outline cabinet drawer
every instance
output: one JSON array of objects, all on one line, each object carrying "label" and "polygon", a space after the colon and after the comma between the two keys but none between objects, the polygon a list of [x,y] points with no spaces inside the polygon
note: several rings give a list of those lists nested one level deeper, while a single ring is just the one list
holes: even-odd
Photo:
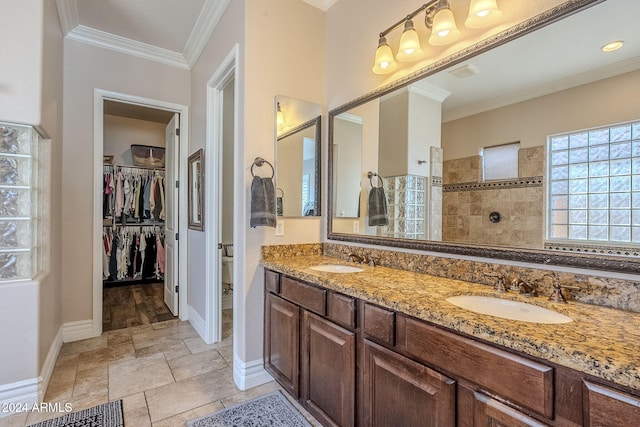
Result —
[{"label": "cabinet drawer", "polygon": [[318,314],[325,315],[326,311],[326,290],[299,281],[285,276],[282,276],[280,280],[280,295],[285,298],[297,304]]},{"label": "cabinet drawer", "polygon": [[267,291],[277,294],[280,292],[280,273],[275,272],[270,270],[265,270],[265,287]]},{"label": "cabinet drawer", "polygon": [[435,366],[478,385],[482,388],[515,404],[529,409],[549,419],[553,418],[553,381],[554,375],[553,368],[470,339],[459,336],[410,318],[406,318],[404,338],[406,351],[410,354]]},{"label": "cabinet drawer", "polygon": [[583,396],[585,400],[584,405],[584,426],[624,426],[637,425],[640,414],[640,398],[608,387],[586,381],[584,381],[585,394]]},{"label": "cabinet drawer", "polygon": [[382,308],[368,303],[364,303],[364,310],[363,331],[366,337],[371,338],[375,340],[392,346],[395,345],[395,314],[393,311]]},{"label": "cabinet drawer", "polygon": [[340,325],[353,330],[356,326],[356,302],[355,298],[329,291],[327,295],[327,317],[331,320]]}]

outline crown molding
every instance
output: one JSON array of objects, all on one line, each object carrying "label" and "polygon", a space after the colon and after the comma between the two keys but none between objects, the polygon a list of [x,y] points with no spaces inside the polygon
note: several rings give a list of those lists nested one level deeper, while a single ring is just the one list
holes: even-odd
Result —
[{"label": "crown molding", "polygon": [[214,30],[231,0],[206,0],[204,5],[183,50],[183,58],[190,68],[194,66],[205,47]]},{"label": "crown molding", "polygon": [[126,54],[180,68],[185,69],[190,69],[182,54],[166,49],[161,48],[98,30],[80,25],[78,25],[72,31],[67,34],[67,38]]},{"label": "crown molding", "polygon": [[301,0],[325,12],[338,0]]},{"label": "crown molding", "polygon": [[79,25],[79,18],[77,4],[77,0],[56,0],[56,5],[63,35],[65,36],[71,32],[75,27]]}]

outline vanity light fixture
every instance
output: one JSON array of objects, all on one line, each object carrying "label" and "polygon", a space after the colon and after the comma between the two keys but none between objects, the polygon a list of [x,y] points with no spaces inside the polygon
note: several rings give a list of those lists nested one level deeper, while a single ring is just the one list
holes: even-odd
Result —
[{"label": "vanity light fixture", "polygon": [[[448,0],[430,0],[379,34],[378,47],[375,54],[375,62],[372,71],[377,74],[387,74],[393,72],[397,67],[399,62],[410,62],[418,60],[423,57],[419,34],[414,27],[413,18],[423,11],[425,12],[425,25],[431,32],[428,43],[434,46],[446,45],[456,40],[461,34],[456,24],[455,19]],[[502,13],[498,8],[496,0],[471,0],[467,19],[464,24],[469,28],[477,29],[492,24],[501,17]],[[400,38],[399,48],[395,57],[386,37],[390,32],[404,24],[404,30]]]},{"label": "vanity light fixture", "polygon": [[625,41],[620,40],[616,41],[610,42],[601,47],[602,52],[610,52],[615,51],[619,49],[624,46],[624,42]]},{"label": "vanity light fixture", "polygon": [[496,0],[471,0],[468,17],[465,22],[465,27],[475,29],[485,27],[492,24],[501,18],[502,13],[497,6]]},{"label": "vanity light fixture", "polygon": [[403,32],[400,39],[399,49],[396,58],[398,61],[405,62],[411,62],[419,59],[423,53],[421,48],[418,34],[414,27],[412,19],[411,20],[408,16],[405,23]]}]

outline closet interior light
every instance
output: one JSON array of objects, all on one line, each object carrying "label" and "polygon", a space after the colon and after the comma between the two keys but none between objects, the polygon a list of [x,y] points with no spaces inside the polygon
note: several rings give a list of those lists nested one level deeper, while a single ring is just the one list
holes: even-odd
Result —
[{"label": "closet interior light", "polygon": [[[456,24],[455,17],[448,0],[430,0],[379,34],[379,40],[375,55],[375,62],[372,71],[377,74],[387,74],[393,72],[398,66],[398,62],[413,62],[425,57],[420,40],[420,29],[416,30],[412,19],[420,13],[425,12],[425,23],[426,29],[429,33],[428,44],[435,46],[441,46],[454,42],[461,34]],[[495,0],[471,0],[465,26],[472,29],[481,28],[494,24],[502,15]],[[404,29],[399,42],[398,50],[395,56],[386,38],[387,34],[404,24]]]}]

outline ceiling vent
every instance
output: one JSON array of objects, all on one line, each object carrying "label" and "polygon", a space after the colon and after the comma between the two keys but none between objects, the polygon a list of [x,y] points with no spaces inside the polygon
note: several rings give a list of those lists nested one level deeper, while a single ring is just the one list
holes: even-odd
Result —
[{"label": "ceiling vent", "polygon": [[451,70],[448,72],[458,78],[466,78],[468,77],[479,73],[479,69],[473,65],[467,64]]}]

